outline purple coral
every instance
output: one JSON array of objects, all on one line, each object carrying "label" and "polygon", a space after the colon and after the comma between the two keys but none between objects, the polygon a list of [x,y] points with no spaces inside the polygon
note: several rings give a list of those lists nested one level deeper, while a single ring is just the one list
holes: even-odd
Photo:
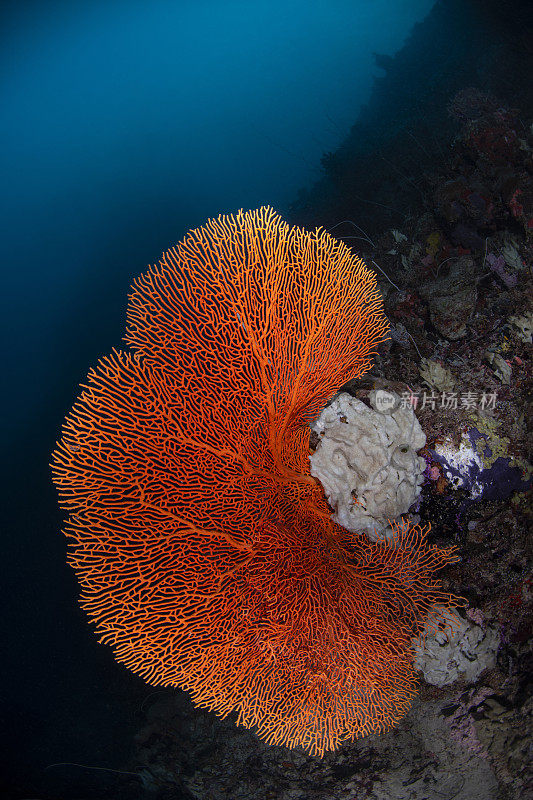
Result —
[{"label": "purple coral", "polygon": [[451,737],[461,745],[473,753],[485,759],[488,755],[486,749],[480,742],[475,728],[473,715],[485,701],[489,697],[495,693],[487,687],[481,687],[478,689],[473,689],[467,694],[462,694],[458,699],[458,705],[454,710],[450,720],[450,729]]},{"label": "purple coral", "polygon": [[489,466],[485,466],[483,459],[490,461],[493,455],[488,437],[474,427],[470,427],[457,450],[449,444],[441,445],[429,450],[433,459],[442,465],[446,477],[453,487],[466,490],[470,496],[464,507],[471,502],[481,500],[500,501],[506,499],[515,491],[526,491],[531,485],[531,481],[515,463],[511,457],[500,456]]},{"label": "purple coral", "polygon": [[516,274],[508,273],[506,270],[506,263],[503,256],[497,256],[490,252],[486,257],[485,261],[487,265],[503,282],[508,288],[513,288],[517,283],[517,278]]}]

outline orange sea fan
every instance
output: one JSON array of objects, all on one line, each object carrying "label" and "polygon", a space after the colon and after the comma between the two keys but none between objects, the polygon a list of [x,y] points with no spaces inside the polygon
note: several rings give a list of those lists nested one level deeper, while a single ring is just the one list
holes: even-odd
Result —
[{"label": "orange sea fan", "polygon": [[432,574],[456,556],[428,546],[422,530],[396,531],[394,542],[373,544],[332,524],[321,488],[309,472],[307,423],[342,384],[368,370],[376,343],[385,338],[387,326],[375,278],[349,249],[323,231],[307,232],[284,223],[270,208],[213,219],[164,254],[159,264],[136,281],[130,299],[126,340],[132,352],[116,351],[100,361],[67,419],[51,465],[62,505],[69,513],[70,560],[81,584],[81,603],[118,659],[153,684],[186,688],[196,704],[225,715],[232,711],[269,743],[301,746],[318,755],[350,738],[390,727],[405,712],[414,689],[411,643],[432,605],[447,606],[453,599],[439,591]]}]

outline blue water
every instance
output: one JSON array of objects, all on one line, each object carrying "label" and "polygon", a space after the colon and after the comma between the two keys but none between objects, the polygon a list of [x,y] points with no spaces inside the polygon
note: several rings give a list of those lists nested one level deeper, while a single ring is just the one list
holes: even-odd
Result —
[{"label": "blue water", "polygon": [[[2,372],[7,387],[3,394],[2,435],[9,448],[3,460],[6,508],[3,566],[8,579],[3,618],[10,639],[3,656],[5,767],[12,797],[43,797],[52,785],[48,763],[70,761],[116,766],[126,757],[141,700],[151,690],[113,660],[109,651],[97,644],[78,605],[75,578],[65,564],[65,544],[47,463],[62,422],[90,366],[119,342],[124,329],[127,290],[133,278],[189,228],[216,214],[268,203],[283,212],[301,189],[318,178],[320,155],[340,144],[369,95],[376,70],[371,52],[392,54],[401,47],[414,23],[429,11],[434,0],[243,0],[239,2],[204,0],[105,0],[4,4],[2,27],[2,118],[0,146],[4,191],[2,203]],[[86,774],[73,772],[61,785],[61,797],[98,796]]]},{"label": "blue water", "polygon": [[[300,189],[318,178],[321,154],[334,148],[347,133],[361,104],[367,100],[376,73],[372,52],[392,54],[402,45],[414,22],[430,9],[433,0],[262,0],[234,2],[199,0],[40,3],[23,10],[18,3],[4,21],[1,155],[8,191],[1,222],[5,225],[5,281],[11,294],[8,322],[18,347],[6,354],[22,385],[9,424],[24,428],[38,390],[40,403],[48,398],[74,348],[89,330],[94,345],[87,362],[80,361],[76,378],[81,378],[90,362],[116,342],[122,326],[125,293],[132,278],[188,229],[213,215],[268,203],[282,212]],[[114,305],[109,319],[104,316],[110,302]],[[112,320],[107,336],[101,330]]]}]

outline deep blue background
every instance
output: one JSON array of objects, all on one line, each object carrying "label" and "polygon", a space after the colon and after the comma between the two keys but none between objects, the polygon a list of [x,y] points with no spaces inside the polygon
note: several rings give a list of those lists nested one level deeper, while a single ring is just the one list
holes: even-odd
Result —
[{"label": "deep blue background", "polygon": [[[402,44],[414,21],[430,9],[434,0],[186,0],[78,0],[74,3],[18,3],[4,15],[2,50],[2,120],[0,156],[8,192],[2,212],[4,284],[10,304],[5,319],[16,345],[5,352],[4,368],[14,370],[9,426],[27,428],[28,415],[56,386],[66,362],[74,357],[80,369],[73,377],[80,380],[91,363],[117,341],[123,326],[126,291],[132,279],[188,229],[219,213],[269,204],[282,212],[300,188],[318,178],[320,156],[345,136],[362,102],[367,101],[376,70],[371,51],[394,53]],[[75,351],[90,330],[93,347],[84,361]]]}]

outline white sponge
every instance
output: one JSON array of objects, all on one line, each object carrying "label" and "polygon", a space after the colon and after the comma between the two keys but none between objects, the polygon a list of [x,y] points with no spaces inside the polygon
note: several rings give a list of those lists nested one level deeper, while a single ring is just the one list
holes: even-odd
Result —
[{"label": "white sponge", "polygon": [[[415,642],[415,667],[422,672],[426,682],[439,687],[447,686],[460,678],[472,684],[485,669],[495,667],[496,655],[500,642],[500,637],[497,631],[489,626],[484,628],[472,621],[462,619],[455,613],[457,620],[453,625],[453,633],[447,633],[437,628],[432,620],[428,620],[428,627],[431,631],[421,643]],[[445,613],[446,609],[440,609]]]},{"label": "white sponge", "polygon": [[371,540],[377,541],[386,537],[390,522],[395,521],[410,508],[420,493],[425,461],[416,452],[426,444],[426,437],[411,407],[402,405],[400,397],[396,393],[379,390],[370,393],[371,409],[361,401],[343,392],[323,411],[312,425],[320,440],[315,452],[310,457],[310,473],[321,482],[330,505],[334,511],[333,520],[352,532],[365,532]]}]

